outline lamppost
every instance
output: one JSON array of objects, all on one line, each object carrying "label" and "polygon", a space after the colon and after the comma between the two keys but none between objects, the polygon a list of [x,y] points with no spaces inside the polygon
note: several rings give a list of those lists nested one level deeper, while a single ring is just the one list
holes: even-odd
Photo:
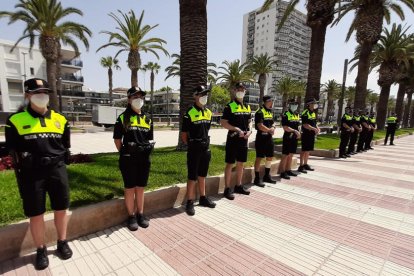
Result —
[{"label": "lamppost", "polygon": [[22,52],[24,64],[24,69],[23,67],[24,71],[24,74],[22,75],[24,78],[24,80],[25,82],[27,77],[26,72],[26,57],[27,53],[26,52]]},{"label": "lamppost", "polygon": [[168,126],[170,125],[170,121],[169,110],[169,89],[167,89],[167,114],[168,122]]},{"label": "lamppost", "polygon": [[339,107],[338,114],[337,122],[338,128],[338,136],[341,122],[343,105],[345,90],[346,79],[347,75],[348,59],[345,59],[344,63],[343,80],[341,90],[341,95],[339,100],[338,109]]}]

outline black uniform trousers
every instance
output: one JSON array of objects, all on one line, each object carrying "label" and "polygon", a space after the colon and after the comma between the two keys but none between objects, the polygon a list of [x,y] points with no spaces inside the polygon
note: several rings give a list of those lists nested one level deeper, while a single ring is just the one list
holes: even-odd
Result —
[{"label": "black uniform trousers", "polygon": [[351,132],[349,131],[342,130],[341,133],[340,139],[339,154],[340,156],[346,154],[346,148],[349,142],[351,134]]},{"label": "black uniform trousers", "polygon": [[347,153],[350,154],[350,153],[355,151],[355,146],[357,142],[358,138],[358,132],[355,130],[352,134],[351,132]]},{"label": "black uniform trousers", "polygon": [[363,129],[359,136],[358,143],[357,151],[359,152],[365,149],[367,142],[369,131],[365,129]]},{"label": "black uniform trousers", "polygon": [[384,145],[386,145],[388,140],[388,137],[390,137],[390,144],[393,144],[395,132],[396,131],[396,127],[392,126],[388,126],[386,132],[385,140],[384,141]]},{"label": "black uniform trousers", "polygon": [[373,139],[373,137],[374,131],[372,130],[368,132],[367,143],[366,141],[365,149],[370,149],[371,147],[371,143]]}]

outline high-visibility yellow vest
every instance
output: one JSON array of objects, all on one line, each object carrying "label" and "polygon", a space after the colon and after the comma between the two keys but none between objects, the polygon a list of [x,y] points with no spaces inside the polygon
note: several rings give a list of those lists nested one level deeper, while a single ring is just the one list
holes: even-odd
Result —
[{"label": "high-visibility yellow vest", "polygon": [[359,122],[361,118],[361,116],[356,116],[352,117],[354,118],[356,122]]},{"label": "high-visibility yellow vest", "polygon": [[199,123],[203,121],[211,121],[212,116],[212,112],[207,108],[206,108],[203,110],[199,110],[193,106],[188,112],[188,114],[192,123]]},{"label": "high-visibility yellow vest", "polygon": [[302,112],[302,116],[307,116],[309,120],[316,120],[316,113],[314,112],[311,113],[308,109],[306,109]]},{"label": "high-visibility yellow vest", "polygon": [[[146,117],[144,114],[142,117],[137,115],[132,115],[130,118],[130,126],[133,127],[138,127],[150,129],[151,120],[150,119],[148,124],[146,121]],[[124,114],[121,114],[120,117],[122,124],[124,121]],[[139,117],[139,121],[138,119]]]},{"label": "high-visibility yellow vest", "polygon": [[250,105],[243,105],[236,103],[238,102],[232,101],[229,105],[231,109],[231,112],[235,114],[249,113],[250,115],[251,111]]},{"label": "high-visibility yellow vest", "polygon": [[298,122],[300,121],[300,117],[299,114],[295,114],[290,112],[291,111],[287,111],[285,114],[287,117],[289,122]]},{"label": "high-visibility yellow vest", "polygon": [[39,117],[34,117],[26,110],[23,112],[17,113],[11,116],[10,120],[17,130],[18,134],[22,136],[26,135],[42,133],[48,133],[63,134],[65,126],[67,122],[66,118],[62,115],[51,110],[50,118],[44,117],[44,124],[43,127]]},{"label": "high-visibility yellow vest", "polygon": [[391,124],[395,124],[397,120],[397,117],[391,116],[387,118],[387,123]]},{"label": "high-visibility yellow vest", "polygon": [[259,109],[263,114],[264,121],[265,120],[269,120],[273,119],[273,115],[271,111],[269,111],[265,108],[264,107],[260,109]]}]

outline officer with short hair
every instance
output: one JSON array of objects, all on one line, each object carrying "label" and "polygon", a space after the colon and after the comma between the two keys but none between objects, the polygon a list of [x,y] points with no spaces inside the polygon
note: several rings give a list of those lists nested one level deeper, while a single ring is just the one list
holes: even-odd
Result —
[{"label": "officer with short hair", "polygon": [[67,222],[66,210],[69,206],[69,189],[67,172],[65,163],[69,163],[70,132],[67,120],[64,116],[48,108],[50,89],[48,84],[44,79],[33,78],[24,82],[25,97],[30,103],[21,111],[13,114],[8,118],[5,129],[6,145],[14,158],[16,177],[25,215],[29,218],[31,233],[37,250],[35,262],[35,269],[40,270],[45,269],[49,264],[44,236],[45,234],[44,217],[47,192],[49,195],[51,206],[54,211],[54,219],[57,232],[57,252],[60,258],[67,259],[72,258],[72,252],[66,240]]},{"label": "officer with short hair", "polygon": [[203,86],[198,86],[193,89],[194,105],[188,109],[184,115],[181,136],[184,143],[188,145],[187,158],[188,179],[187,182],[187,194],[186,213],[192,217],[195,213],[194,207],[195,193],[195,184],[197,180],[200,193],[199,205],[211,208],[215,208],[216,204],[209,199],[206,195],[205,188],[205,179],[207,175],[211,156],[211,152],[209,148],[210,140],[208,133],[211,125],[212,113],[206,106],[208,99],[208,93],[211,91]]},{"label": "officer with short hair", "polygon": [[[274,146],[273,137],[275,130],[272,110],[273,104],[273,100],[271,96],[265,95],[263,98],[263,103],[262,107],[257,110],[255,114],[255,127],[257,131],[255,143],[256,152],[255,169],[255,175],[254,184],[260,187],[264,187],[264,182],[275,184],[277,182],[271,178],[270,174],[271,164],[274,154]],[[266,158],[265,169],[265,173],[262,181],[260,177],[260,165],[262,158]]]},{"label": "officer with short hair", "polygon": [[[244,103],[243,101],[245,94],[245,87],[242,82],[237,82],[232,91],[234,100],[227,104],[223,111],[223,115],[220,122],[223,127],[229,130],[226,141],[225,158],[226,165],[225,170],[225,186],[224,195],[227,199],[232,200],[234,199],[234,192],[245,195],[249,195],[250,191],[242,185],[243,169],[243,164],[247,161],[248,147],[248,139],[251,134],[250,126],[251,118],[251,110],[250,105]],[[236,173],[237,177],[234,189],[231,186],[231,174],[232,168],[235,162],[237,162],[236,167]]]},{"label": "officer with short hair", "polygon": [[345,158],[350,157],[352,156],[346,153],[348,142],[349,144],[350,137],[354,130],[352,126],[353,124],[353,118],[352,111],[351,107],[345,107],[345,112],[341,119],[341,129],[340,127],[341,132],[339,150],[339,158]]},{"label": "officer with short hair", "polygon": [[298,140],[302,137],[299,131],[300,117],[299,112],[298,114],[299,103],[292,98],[288,103],[288,111],[284,112],[281,123],[284,130],[282,150],[282,158],[280,162],[279,169],[280,177],[286,179],[290,179],[290,176],[297,176],[297,173],[292,172],[291,167],[292,159],[297,150]]},{"label": "officer with short hair", "polygon": [[371,127],[368,121],[369,115],[368,117],[369,113],[368,111],[363,114],[362,113],[360,123],[361,121],[362,130],[359,136],[358,143],[357,152],[365,152],[366,150],[367,141],[369,134],[370,130],[371,132]]},{"label": "officer with short hair", "polygon": [[148,183],[151,162],[150,157],[154,144],[151,140],[153,140],[153,129],[151,119],[147,117],[142,110],[145,100],[146,92],[138,87],[132,87],[127,91],[128,101],[128,105],[125,111],[120,115],[115,123],[113,137],[115,145],[120,154],[119,161],[119,166],[124,182],[124,195],[126,208],[129,216],[127,222],[127,226],[130,231],[136,231],[138,227],[147,228],[149,225],[149,219],[143,214],[144,204],[144,189]]},{"label": "officer with short hair", "polygon": [[398,127],[399,120],[398,119],[395,112],[393,112],[391,116],[388,117],[386,122],[387,124],[386,129],[387,127],[386,134],[384,142],[384,145],[386,145],[388,140],[388,137],[390,137],[390,145],[396,145],[393,143],[394,139],[395,132]]},{"label": "officer with short hair", "polygon": [[358,140],[359,133],[362,131],[361,120],[361,110],[355,110],[353,114],[353,121],[352,126],[354,130],[355,131],[351,133],[348,147],[347,152],[348,155],[352,155],[356,154],[355,150],[355,146]]},{"label": "officer with short hair", "polygon": [[302,133],[301,138],[302,144],[301,148],[302,148],[300,155],[300,165],[298,171],[302,173],[307,173],[307,171],[314,171],[314,169],[309,166],[308,163],[310,152],[314,150],[315,136],[319,134],[320,130],[317,124],[317,118],[316,111],[318,107],[318,102],[315,98],[311,98],[306,101],[306,106],[305,110],[301,113],[302,127],[301,129]]},{"label": "officer with short hair", "polygon": [[375,112],[370,112],[370,114],[368,120],[370,127],[370,131],[368,135],[367,141],[365,149],[370,150],[374,149],[375,148],[371,147],[371,141],[372,143],[374,133],[377,128],[376,123]]}]

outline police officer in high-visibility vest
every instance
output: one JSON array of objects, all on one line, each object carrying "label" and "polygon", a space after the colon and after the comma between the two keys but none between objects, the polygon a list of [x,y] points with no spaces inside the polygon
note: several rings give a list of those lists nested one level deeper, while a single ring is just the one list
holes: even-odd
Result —
[{"label": "police officer in high-visibility vest", "polygon": [[127,91],[128,101],[128,105],[125,111],[120,115],[115,123],[113,137],[115,145],[120,154],[119,161],[119,167],[123,178],[125,203],[128,214],[127,226],[130,231],[136,231],[138,227],[147,228],[149,225],[149,220],[144,214],[144,189],[147,185],[149,176],[151,162],[149,158],[154,146],[153,139],[153,129],[151,121],[142,110],[144,104],[146,92],[137,87],[132,87]]},{"label": "police officer in high-visibility vest", "polygon": [[300,117],[299,112],[298,114],[299,103],[294,100],[290,100],[288,104],[288,111],[284,112],[281,123],[284,130],[282,150],[282,158],[279,165],[279,169],[280,177],[286,179],[290,179],[290,176],[297,176],[297,173],[292,172],[291,167],[292,159],[297,150],[298,140],[302,137],[299,131]]},{"label": "police officer in high-visibility vest", "polygon": [[388,117],[386,122],[387,124],[386,137],[385,135],[384,145],[386,145],[388,140],[388,137],[390,137],[390,145],[396,145],[393,143],[394,139],[395,132],[398,127],[399,120],[398,119],[396,116],[396,113],[393,112],[391,116]]},{"label": "police officer in high-visibility vest", "polygon": [[206,106],[208,99],[208,93],[211,91],[203,86],[198,86],[193,89],[194,105],[189,108],[184,115],[181,136],[184,143],[188,145],[187,158],[187,168],[188,172],[187,189],[187,194],[186,213],[192,217],[195,213],[194,207],[195,193],[195,185],[197,181],[200,194],[199,205],[211,208],[213,208],[217,205],[206,196],[205,185],[206,185],[205,181],[208,171],[211,154],[209,147],[210,142],[209,131],[211,125],[212,113]]},{"label": "police officer in high-visibility vest", "polygon": [[[224,195],[227,199],[232,200],[234,199],[234,192],[245,195],[249,195],[250,191],[242,185],[243,169],[244,164],[247,160],[248,148],[248,139],[251,134],[250,126],[251,118],[251,106],[243,102],[245,94],[245,86],[240,82],[236,83],[232,91],[234,100],[227,104],[223,111],[223,115],[220,122],[222,126],[228,130],[225,152],[225,160],[226,164],[225,171],[225,186]],[[231,186],[231,174],[233,166],[236,161],[236,176],[237,174],[236,184],[233,189]]]},{"label": "police officer in high-visibility vest", "polygon": [[306,106],[305,110],[301,113],[302,126],[301,130],[302,132],[301,141],[302,143],[300,157],[300,165],[298,171],[302,173],[307,173],[307,171],[314,171],[314,169],[309,166],[308,162],[310,151],[314,151],[315,136],[319,134],[320,130],[317,124],[317,116],[316,111],[318,107],[318,103],[315,98],[311,98],[306,101]]},{"label": "police officer in high-visibility vest", "polygon": [[[270,174],[271,164],[274,154],[274,146],[273,137],[275,129],[272,110],[273,104],[272,96],[266,95],[263,98],[263,106],[258,109],[255,114],[255,127],[257,131],[255,143],[256,152],[255,169],[255,173],[254,184],[260,187],[264,187],[264,182],[274,184],[277,182],[271,178]],[[266,158],[265,169],[265,173],[263,177],[263,182],[260,177],[260,163],[263,158]]]},{"label": "police officer in high-visibility vest", "polygon": [[371,127],[368,120],[369,118],[369,112],[367,113],[366,111],[366,113],[361,115],[361,119],[360,120],[362,128],[362,130],[359,136],[358,143],[357,152],[365,152],[366,150],[367,141],[369,134],[370,130],[371,132]]},{"label": "police officer in high-visibility vest", "polygon": [[355,131],[354,130],[352,126],[353,124],[353,118],[352,111],[351,107],[345,107],[345,112],[341,119],[341,128],[340,126],[341,133],[340,137],[339,154],[339,158],[344,158],[351,157],[351,155],[347,154],[347,146],[349,142],[351,134]]},{"label": "police officer in high-visibility vest", "polygon": [[47,192],[49,195],[51,207],[54,211],[54,219],[58,238],[56,251],[61,259],[68,259],[72,257],[72,252],[66,240],[67,222],[66,211],[69,206],[69,191],[68,178],[65,163],[69,163],[70,134],[67,120],[64,116],[48,108],[50,90],[47,82],[41,79],[33,78],[24,82],[25,98],[30,103],[22,111],[12,114],[7,121],[5,130],[6,146],[11,152],[15,165],[15,171],[19,190],[23,203],[24,214],[29,218],[31,233],[37,250],[35,262],[35,268],[39,270],[45,269],[49,264],[44,236],[45,234],[44,217]]},{"label": "police officer in high-visibility vest", "polygon": [[371,147],[371,141],[372,143],[374,133],[377,128],[376,123],[375,112],[370,112],[370,114],[368,120],[370,127],[371,127],[369,132],[365,149],[370,150],[374,149],[375,148]]},{"label": "police officer in high-visibility vest", "polygon": [[359,134],[362,130],[361,121],[361,111],[359,110],[355,110],[353,114],[353,119],[352,126],[354,130],[355,131],[351,133],[348,147],[347,152],[348,155],[352,155],[356,154],[355,148],[356,142],[357,144]]}]

